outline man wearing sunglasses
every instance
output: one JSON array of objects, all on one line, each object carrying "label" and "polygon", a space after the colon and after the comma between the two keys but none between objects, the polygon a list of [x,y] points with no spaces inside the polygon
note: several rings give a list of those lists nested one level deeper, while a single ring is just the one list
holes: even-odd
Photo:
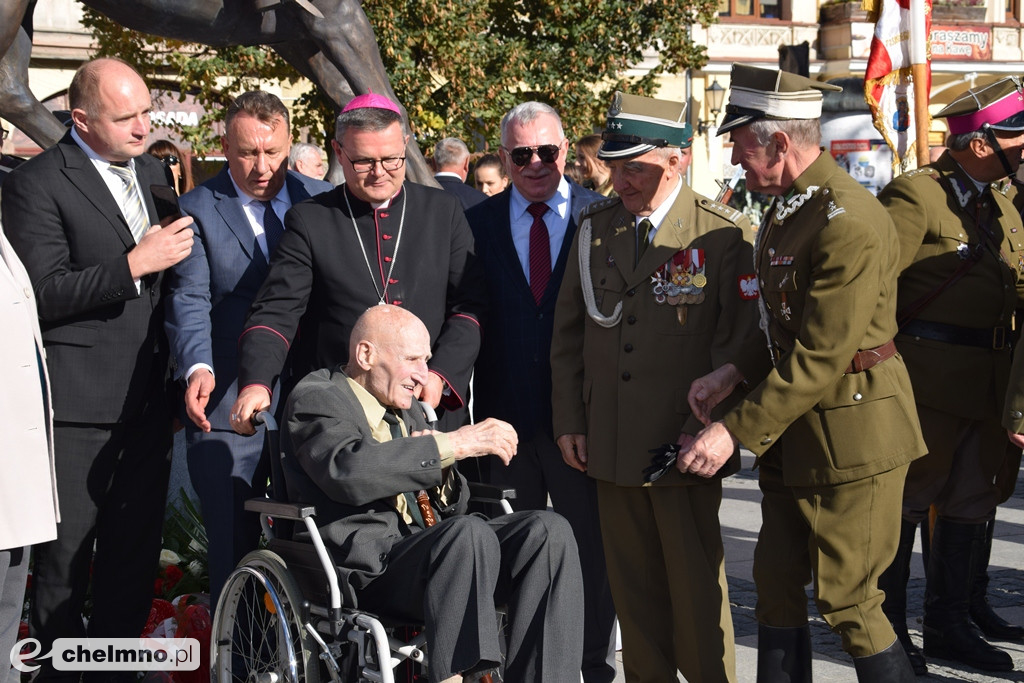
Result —
[{"label": "man wearing sunglasses", "polygon": [[[752,261],[749,224],[740,212],[695,194],[685,183],[693,135],[684,104],[616,93],[598,156],[609,165],[615,197],[592,205],[584,212],[556,305],[552,349],[554,432],[565,462],[595,479],[608,574],[623,636],[623,662],[629,681],[675,681],[679,671],[690,681],[736,681],[735,652],[718,515],[722,494],[721,477],[704,478],[670,469],[653,486],[643,487],[650,450],[662,444],[685,444],[702,426],[686,405],[690,382],[735,358],[766,357],[758,330],[756,290],[745,286]],[[732,459],[722,475],[738,470],[739,454],[731,448]]]},{"label": "man wearing sunglasses", "polygon": [[441,428],[456,428],[463,423],[469,378],[480,344],[479,318],[484,288],[474,264],[472,235],[458,199],[442,190],[405,182],[405,152],[409,137],[398,105],[382,95],[372,93],[355,97],[339,114],[333,148],[343,168],[345,184],[291,209],[285,217],[285,229],[265,281],[254,302],[240,338],[239,395],[231,411],[231,426],[240,433],[253,434],[252,415],[270,405],[270,388],[281,374],[287,356],[291,359],[291,379],[282,376],[283,393],[309,372],[347,362],[348,339],[355,322],[368,307],[388,303],[408,309],[423,321],[434,341],[429,376],[417,397],[442,409]]},{"label": "man wearing sunglasses", "polygon": [[613,627],[614,615],[598,524],[594,481],[564,463],[552,435],[550,350],[555,303],[580,214],[589,204],[602,198],[563,177],[568,146],[557,111],[541,102],[525,102],[508,111],[501,123],[501,159],[512,182],[509,188],[466,211],[474,234],[477,255],[486,274],[489,316],[485,320],[480,354],[474,372],[474,418],[494,417],[511,423],[519,435],[518,455],[507,467],[491,467],[490,482],[514,487],[518,495],[512,503],[517,510],[546,510],[549,496],[555,511],[567,518],[574,531],[583,568],[585,612],[582,672],[585,683],[609,683],[615,676]]}]

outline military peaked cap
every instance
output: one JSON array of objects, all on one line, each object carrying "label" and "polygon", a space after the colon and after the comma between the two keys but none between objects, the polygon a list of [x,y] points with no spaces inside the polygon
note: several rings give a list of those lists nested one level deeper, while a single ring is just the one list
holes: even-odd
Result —
[{"label": "military peaked cap", "polygon": [[823,90],[842,91],[839,86],[813,80],[793,73],[738,64],[733,64],[731,73],[730,94],[723,123],[718,130],[719,135],[762,118],[781,120],[799,119],[804,120],[821,118]]},{"label": "military peaked cap", "polygon": [[602,134],[603,144],[597,155],[603,160],[632,158],[647,153],[653,149],[667,146],[685,148],[692,144],[693,135],[692,126],[685,121],[686,107],[685,103],[642,97],[616,92],[611,107],[608,111],[606,129]]},{"label": "military peaked cap", "polygon": [[934,116],[938,118],[946,118],[950,133],[955,135],[981,130],[987,127],[997,130],[1013,132],[1024,131],[1024,97],[1020,78],[1015,76],[1002,79],[990,85],[969,89]]}]

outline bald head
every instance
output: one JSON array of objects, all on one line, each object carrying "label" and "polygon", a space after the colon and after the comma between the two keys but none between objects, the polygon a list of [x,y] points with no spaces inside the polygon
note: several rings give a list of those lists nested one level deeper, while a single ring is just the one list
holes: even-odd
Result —
[{"label": "bald head", "polygon": [[392,304],[371,307],[357,320],[350,336],[349,359],[346,371],[350,378],[362,386],[382,404],[390,408],[409,409],[427,378],[427,360],[431,357],[429,333],[423,323],[412,313]]},{"label": "bald head", "polygon": [[73,124],[80,137],[91,149],[104,159],[111,162],[123,162],[143,154],[150,128],[151,99],[149,89],[139,74],[125,62],[112,58],[102,58],[84,64],[76,73],[69,88],[69,102]]}]

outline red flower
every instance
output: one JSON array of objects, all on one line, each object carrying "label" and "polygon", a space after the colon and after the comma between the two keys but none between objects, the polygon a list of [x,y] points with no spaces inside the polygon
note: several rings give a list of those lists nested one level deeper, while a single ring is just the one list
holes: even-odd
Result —
[{"label": "red flower", "polygon": [[155,598],[152,603],[150,613],[148,618],[142,635],[147,636],[153,633],[157,626],[165,620],[174,617],[176,613],[174,606],[169,602],[163,599]]},{"label": "red flower", "polygon": [[176,565],[169,565],[164,569],[163,574],[166,580],[165,582],[165,586],[168,591],[172,590],[174,588],[184,575],[183,571]]}]

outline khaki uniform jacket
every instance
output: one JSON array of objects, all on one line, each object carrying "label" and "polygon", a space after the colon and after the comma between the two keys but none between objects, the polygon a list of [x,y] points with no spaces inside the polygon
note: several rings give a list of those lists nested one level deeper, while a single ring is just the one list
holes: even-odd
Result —
[{"label": "khaki uniform jacket", "polygon": [[[650,449],[678,440],[681,430],[694,435],[702,426],[690,413],[686,395],[693,380],[738,357],[755,366],[768,361],[763,337],[757,329],[756,296],[741,297],[740,275],[752,275],[749,222],[739,212],[696,194],[685,184],[635,269],[635,217],[615,198],[592,204],[581,217],[580,236],[571,251],[556,307],[552,351],[554,436],[573,433],[588,435],[588,475],[623,486],[641,486],[644,468],[650,464]],[[683,248],[704,250],[706,282],[703,302],[676,306],[655,301],[651,276]],[[587,314],[580,279],[580,249],[587,222],[592,230],[589,243],[590,271],[584,275],[592,282],[598,311],[607,316],[621,303],[621,322],[609,328],[601,327]],[[674,468],[655,485],[677,486],[708,481],[691,475],[682,475]],[[723,476],[739,469],[737,456],[723,470]]]},{"label": "khaki uniform jacket", "polygon": [[1024,227],[1011,199],[993,189],[980,200],[976,185],[947,152],[934,164],[896,178],[878,195],[895,222],[900,242],[900,266],[898,308],[900,315],[914,302],[938,289],[964,263],[957,251],[965,252],[982,244],[978,223],[989,225],[996,246],[982,247],[981,258],[957,281],[948,287],[916,315],[914,319],[985,331],[1004,328],[993,341],[999,349],[945,343],[901,334],[896,343],[905,358],[919,404],[966,419],[992,419],[1001,414],[1010,366],[1010,329],[1014,311],[1024,300]]},{"label": "khaki uniform jacket", "polygon": [[724,418],[725,424],[742,444],[783,471],[784,483],[790,486],[831,485],[861,479],[894,469],[926,453],[909,379],[902,359],[897,355],[865,371],[848,375],[845,371],[858,350],[873,349],[891,340],[896,332],[895,316],[898,243],[892,221],[880,203],[838,166],[825,152],[796,180],[789,193],[773,202],[758,235],[756,264],[770,335],[777,359],[776,366],[750,395]]}]

